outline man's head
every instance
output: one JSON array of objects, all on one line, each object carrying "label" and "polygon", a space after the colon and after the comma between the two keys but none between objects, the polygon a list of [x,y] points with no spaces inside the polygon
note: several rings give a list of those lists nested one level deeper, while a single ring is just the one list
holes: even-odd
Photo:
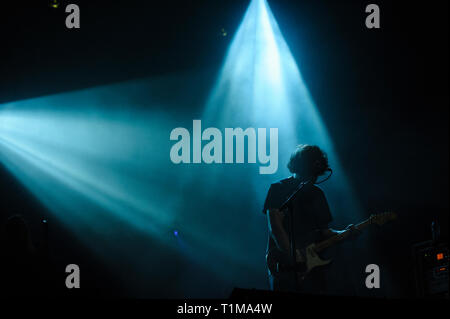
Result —
[{"label": "man's head", "polygon": [[298,146],[292,154],[289,162],[287,166],[290,172],[294,174],[298,177],[303,179],[312,178],[316,178],[321,175],[325,173],[329,168],[327,155],[317,146],[303,144]]}]

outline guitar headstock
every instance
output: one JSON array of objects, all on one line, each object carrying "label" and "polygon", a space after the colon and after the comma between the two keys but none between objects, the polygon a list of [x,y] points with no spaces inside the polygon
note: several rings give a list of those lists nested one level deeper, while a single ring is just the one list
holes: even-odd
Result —
[{"label": "guitar headstock", "polygon": [[380,226],[384,224],[389,221],[394,220],[397,218],[397,214],[393,212],[382,212],[384,213],[373,214],[370,216],[370,220],[371,222]]}]

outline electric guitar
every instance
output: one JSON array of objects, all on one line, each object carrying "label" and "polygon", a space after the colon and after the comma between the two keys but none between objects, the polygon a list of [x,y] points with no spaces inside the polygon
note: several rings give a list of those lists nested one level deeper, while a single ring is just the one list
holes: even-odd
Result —
[{"label": "electric guitar", "polygon": [[[273,274],[281,272],[296,272],[300,281],[304,279],[310,271],[317,267],[323,266],[331,263],[332,259],[323,259],[318,255],[326,249],[342,241],[350,236],[352,232],[352,229],[346,229],[324,240],[316,242],[313,242],[299,250],[300,253],[295,264],[292,263],[292,259],[279,251],[277,249],[270,251],[266,257],[269,270]],[[356,231],[361,231],[371,224],[382,225],[389,221],[397,218],[396,214],[392,212],[385,212],[383,213],[371,215],[368,219],[354,226]]]}]

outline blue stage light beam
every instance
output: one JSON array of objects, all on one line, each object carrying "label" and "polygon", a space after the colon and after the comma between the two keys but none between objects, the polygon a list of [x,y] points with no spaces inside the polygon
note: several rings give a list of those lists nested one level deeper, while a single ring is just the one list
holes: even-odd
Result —
[{"label": "blue stage light beam", "polygon": [[[123,113],[114,115],[95,106],[95,113],[91,113],[93,109],[80,107],[76,109],[51,109],[57,105],[67,105],[67,100],[74,100],[74,93],[55,96],[35,99],[5,105],[0,113],[0,133],[1,154],[4,165],[34,192],[40,193],[39,200],[45,200],[57,194],[63,194],[65,189],[84,197],[115,213],[115,217],[146,231],[157,233],[170,225],[172,217],[169,213],[163,214],[156,213],[159,199],[158,188],[149,193],[143,191],[159,178],[151,164],[160,153],[148,125],[152,126],[157,132],[162,122],[161,116],[154,120],[149,120],[149,115],[141,114],[125,121],[120,119],[128,116]],[[89,223],[95,221],[95,216],[79,212],[77,216]],[[58,203],[58,199],[53,198],[47,203],[50,208]],[[71,214],[61,214],[61,218],[73,218]],[[22,110],[29,105],[37,109]],[[146,150],[139,148],[145,141]],[[93,223],[98,227],[103,223]],[[75,220],[66,220],[70,224]],[[75,209],[80,210],[75,204]]]},{"label": "blue stage light beam", "polygon": [[[215,213],[231,215],[246,226],[241,235],[237,236],[230,235],[227,239],[237,255],[245,255],[249,260],[254,261],[252,271],[265,276],[265,269],[257,265],[258,260],[263,265],[262,251],[265,249],[267,222],[260,212],[270,184],[290,175],[286,166],[292,152],[298,144],[313,144],[318,145],[327,152],[330,164],[334,171],[333,177],[322,186],[327,196],[334,218],[333,228],[341,228],[350,223],[354,223],[368,215],[360,210],[360,206],[341,164],[325,124],[302,75],[300,69],[281,32],[274,16],[266,0],[252,0],[233,38],[215,84],[207,101],[202,118],[202,123],[205,128],[209,126],[253,128],[278,128],[278,171],[272,175],[260,175],[256,165],[234,164],[230,168],[211,164],[208,168],[208,189],[215,197],[216,202],[222,198],[224,202],[229,201],[225,210]],[[240,277],[235,282],[237,286],[253,287]],[[231,216],[227,224],[232,225]],[[243,198],[240,194],[246,194],[247,198]],[[336,262],[338,269],[342,266]]]},{"label": "blue stage light beam", "polygon": [[172,194],[180,191],[177,180],[182,174],[183,168],[173,167],[168,155],[171,145],[168,134],[180,121],[181,115],[171,114],[166,108],[169,102],[160,99],[160,87],[174,87],[181,74],[167,79],[133,81],[100,87],[7,103],[0,105],[0,163],[28,189],[31,194],[49,210],[48,219],[58,221],[109,267],[114,268],[118,281],[123,277],[120,268],[136,269],[136,276],[153,279],[148,271],[150,266],[156,273],[164,273],[164,265],[158,265],[158,259],[165,250],[178,250],[178,245],[173,240],[173,222],[177,218],[183,199]]},{"label": "blue stage light beam", "polygon": [[[359,216],[357,202],[347,178],[340,164],[331,139],[324,123],[302,76],[299,68],[281,32],[273,14],[266,0],[252,0],[232,41],[216,83],[209,97],[203,116],[203,123],[219,123],[224,127],[247,127],[278,128],[279,169],[275,175],[258,175],[255,168],[252,187],[244,180],[238,182],[240,186],[253,188],[255,197],[260,204],[263,200],[269,184],[278,179],[286,177],[289,173],[286,167],[290,154],[298,144],[317,144],[326,151],[335,175],[324,187],[330,190],[328,194],[338,215],[342,215],[343,219],[353,219]],[[227,173],[223,172],[221,177],[217,171],[211,173],[221,181]],[[241,172],[247,179],[249,174]]]},{"label": "blue stage light beam", "polygon": [[[8,103],[0,105],[0,163],[28,189],[32,195],[50,211],[49,219],[58,220],[117,275],[117,279],[124,279],[124,286],[131,285],[122,270],[127,269],[140,279],[143,296],[153,291],[147,288],[150,282],[157,292],[157,284],[165,276],[191,277],[201,273],[219,277],[227,266],[223,261],[247,267],[248,260],[234,254],[233,248],[214,234],[211,236],[204,221],[214,216],[210,214],[196,218],[190,214],[190,202],[199,203],[203,200],[195,187],[187,187],[185,182],[195,175],[196,184],[202,184],[209,178],[191,167],[172,164],[169,154],[173,143],[168,137],[175,127],[193,125],[190,111],[202,105],[195,100],[204,100],[204,96],[196,97],[186,78],[196,78],[195,85],[206,80],[192,71],[189,74],[176,74],[154,79],[133,81]],[[169,251],[180,253],[187,262],[195,263],[195,267],[177,269],[171,273],[165,263],[173,264],[173,260],[165,260]],[[183,287],[187,282],[180,281],[172,296],[184,296],[191,293],[201,296],[194,286]],[[212,252],[218,253],[214,261],[209,258]],[[165,95],[170,90],[178,94]],[[180,235],[185,244],[180,246]]]}]

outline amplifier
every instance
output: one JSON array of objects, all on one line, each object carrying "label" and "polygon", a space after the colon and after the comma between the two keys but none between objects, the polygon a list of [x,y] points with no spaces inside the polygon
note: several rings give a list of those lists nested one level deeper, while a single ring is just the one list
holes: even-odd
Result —
[{"label": "amplifier", "polygon": [[435,297],[442,296],[444,297],[449,295],[449,257],[448,244],[444,243],[436,243],[432,241],[427,241],[413,246],[413,255],[415,263],[416,290],[418,297]]}]

